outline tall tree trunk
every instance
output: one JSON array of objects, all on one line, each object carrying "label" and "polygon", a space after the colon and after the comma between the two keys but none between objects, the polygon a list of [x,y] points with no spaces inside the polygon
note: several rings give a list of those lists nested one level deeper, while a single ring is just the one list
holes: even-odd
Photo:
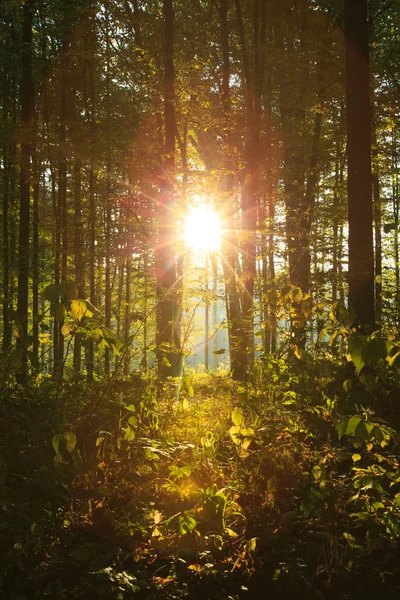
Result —
[{"label": "tall tree trunk", "polygon": [[178,376],[180,369],[180,348],[179,329],[178,325],[180,318],[176,286],[177,278],[175,259],[175,250],[171,233],[173,229],[173,212],[176,200],[174,187],[175,165],[175,117],[174,104],[175,100],[174,89],[174,14],[172,0],[163,0],[163,7],[165,46],[164,52],[165,134],[165,145],[164,176],[161,185],[161,202],[159,236],[158,246],[156,250],[156,275],[158,299],[157,308],[157,327],[156,340],[159,378],[164,379],[168,376]]},{"label": "tall tree trunk", "polygon": [[[107,146],[106,155],[106,202],[105,235],[105,326],[110,329],[111,323],[111,230],[112,226],[111,209],[111,146],[110,135],[111,131],[110,82],[110,34],[109,11],[109,4],[107,0],[105,4],[106,36],[106,142]],[[110,349],[106,347],[104,358],[104,370],[107,378],[110,373]]]},{"label": "tall tree trunk", "polygon": [[[58,206],[58,212],[60,231],[60,244],[61,260],[60,283],[66,283],[67,277],[68,241],[67,198],[67,129],[66,125],[67,113],[67,90],[68,68],[68,57],[69,45],[68,41],[64,39],[60,64],[61,81],[60,98],[60,118],[59,141],[59,150],[60,154],[58,168],[58,194],[57,198]],[[57,370],[62,375],[64,360],[64,336],[62,330],[64,320],[61,311],[56,320],[55,327],[58,328],[58,361]],[[64,8],[64,22],[66,18],[65,14],[67,7],[65,3]]]},{"label": "tall tree trunk", "polygon": [[22,68],[21,91],[21,140],[20,165],[19,240],[18,249],[19,253],[18,264],[18,299],[19,343],[22,348],[22,367],[19,382],[24,383],[26,379],[27,357],[26,346],[22,337],[28,334],[29,269],[30,243],[30,191],[31,171],[30,166],[31,144],[31,129],[34,107],[32,72],[32,44],[33,0],[26,0],[22,8],[23,15],[22,20]]},{"label": "tall tree trunk", "polygon": [[225,173],[223,184],[223,201],[222,206],[224,218],[224,228],[225,232],[221,241],[222,266],[224,275],[228,324],[228,332],[231,372],[234,380],[244,380],[246,371],[245,338],[242,330],[240,298],[238,293],[236,264],[237,260],[237,241],[235,235],[233,188],[234,181],[233,174],[233,160],[231,112],[230,76],[230,58],[228,12],[229,5],[228,0],[221,0],[218,8],[220,28],[220,42],[222,57],[222,82],[221,86],[223,107],[223,129],[226,133],[224,141],[224,150],[223,169]]},{"label": "tall tree trunk", "polygon": [[34,144],[32,151],[33,159],[32,163],[33,173],[33,212],[32,227],[33,231],[32,242],[32,319],[33,323],[32,328],[33,342],[32,357],[31,361],[34,368],[39,368],[39,196],[40,192],[41,162],[38,153],[37,144]]},{"label": "tall tree trunk", "polygon": [[253,6],[252,24],[253,30],[253,51],[254,63],[253,67],[254,77],[251,77],[249,63],[248,50],[245,37],[240,0],[235,0],[236,14],[238,25],[244,75],[246,120],[246,141],[244,182],[242,186],[242,226],[243,234],[242,253],[243,275],[242,325],[245,336],[245,351],[246,363],[244,367],[248,375],[252,372],[254,359],[254,317],[253,313],[254,297],[254,288],[256,276],[256,244],[257,212],[259,200],[259,167],[258,163],[259,147],[259,132],[261,124],[261,93],[262,81],[259,61],[260,57],[259,20],[259,1],[255,0]]},{"label": "tall tree trunk", "polygon": [[[124,322],[124,340],[126,344],[129,340],[130,334],[130,328],[131,320],[130,316],[131,310],[131,263],[132,263],[131,252],[129,252],[130,245],[129,240],[127,245],[128,251],[125,268],[126,272],[125,283],[125,299]],[[124,363],[124,375],[128,377],[130,370],[130,350],[128,347],[125,352]]]},{"label": "tall tree trunk", "polygon": [[[96,216],[95,209],[94,186],[94,168],[92,162],[89,169],[89,291],[90,301],[93,306],[96,306],[95,272],[95,252],[96,230]],[[87,345],[86,363],[87,373],[87,378],[88,382],[93,382],[94,364],[94,343],[92,338],[89,338]]]},{"label": "tall tree trunk", "polygon": [[[83,239],[82,216],[82,185],[81,176],[82,162],[76,149],[74,161],[74,251],[75,273],[75,284],[78,291],[78,298],[85,298],[84,285],[84,272]],[[80,374],[81,370],[82,338],[82,334],[77,333],[74,338],[74,348],[73,363],[75,374]]]},{"label": "tall tree trunk", "polygon": [[9,114],[10,110],[9,103],[10,88],[9,81],[9,76],[5,68],[3,74],[3,168],[2,172],[3,178],[3,195],[2,202],[3,220],[2,224],[3,242],[2,252],[3,268],[3,334],[2,347],[3,353],[6,353],[11,344],[11,335],[12,331],[9,312],[11,307],[10,296],[10,259],[9,236],[9,223],[11,159],[10,161],[10,135],[11,125],[9,121]]},{"label": "tall tree trunk", "polygon": [[[88,191],[89,201],[89,293],[90,301],[93,306],[97,305],[96,296],[95,257],[96,241],[96,218],[95,195],[95,177],[94,160],[96,104],[94,66],[95,47],[96,43],[94,13],[90,17],[88,26],[90,31],[87,42],[88,58],[85,62],[84,71],[84,82],[85,114],[89,129],[89,151],[90,155],[89,176],[89,187]],[[92,338],[89,338],[87,342],[86,361],[87,381],[92,383],[94,372],[94,343]]]},{"label": "tall tree trunk", "polygon": [[344,0],[346,75],[347,132],[348,140],[348,178],[347,182],[348,198],[349,244],[349,301],[355,311],[357,324],[363,329],[375,327],[374,296],[373,211],[371,163],[371,127],[370,80],[368,34],[368,0]]},{"label": "tall tree trunk", "polygon": [[376,321],[378,325],[381,323],[382,315],[382,230],[382,216],[380,192],[379,159],[376,136],[376,132],[374,130],[373,139],[373,147],[374,149],[372,154],[373,162],[373,206],[374,228],[375,258],[375,311]]},{"label": "tall tree trunk", "polygon": [[[54,263],[54,281],[56,285],[60,285],[60,272],[61,250],[61,234],[60,223],[61,221],[56,189],[56,176],[52,161],[50,160],[51,193],[52,199],[53,216],[55,225],[55,230],[53,234],[54,254],[55,258]],[[60,361],[59,353],[60,349],[59,339],[60,329],[59,324],[55,318],[52,329],[53,345],[53,373],[55,376],[59,369]]]}]

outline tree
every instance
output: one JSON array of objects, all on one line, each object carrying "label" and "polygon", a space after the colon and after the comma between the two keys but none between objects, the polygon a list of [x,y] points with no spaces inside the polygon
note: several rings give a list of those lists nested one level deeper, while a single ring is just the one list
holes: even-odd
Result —
[{"label": "tree", "polygon": [[[22,7],[22,51],[21,58],[22,62],[21,73],[22,73],[20,98],[21,110],[21,128],[20,177],[19,224],[18,265],[18,314],[19,326],[18,339],[23,350],[22,357],[22,369],[25,370],[27,366],[27,355],[26,351],[27,341],[23,339],[28,335],[29,274],[30,238],[30,200],[31,168],[30,164],[31,152],[31,140],[34,105],[34,97],[32,75],[32,28],[34,4],[34,0],[27,0]],[[19,379],[22,384],[25,380],[24,373]]]},{"label": "tree", "polygon": [[371,127],[370,82],[368,35],[368,0],[344,0],[346,75],[346,97],[348,176],[347,184],[348,194],[349,250],[349,301],[355,312],[357,324],[363,329],[375,326],[374,302],[374,268],[372,179],[371,168]]},{"label": "tree", "polygon": [[180,305],[177,295],[177,278],[175,254],[175,246],[173,238],[174,224],[174,213],[176,209],[176,201],[174,188],[175,166],[175,113],[174,104],[175,100],[174,85],[174,13],[172,0],[163,0],[164,38],[164,112],[165,144],[162,180],[160,184],[160,209],[159,214],[160,220],[158,242],[156,253],[156,273],[158,298],[156,343],[158,356],[158,373],[161,378],[178,375],[180,368],[180,341],[179,337]]}]

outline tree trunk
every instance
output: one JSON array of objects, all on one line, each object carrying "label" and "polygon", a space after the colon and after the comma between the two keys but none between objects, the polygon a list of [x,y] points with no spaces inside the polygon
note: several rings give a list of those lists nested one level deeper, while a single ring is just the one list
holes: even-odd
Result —
[{"label": "tree trunk", "polygon": [[33,0],[26,0],[22,8],[23,15],[22,20],[22,63],[21,96],[21,136],[20,169],[19,234],[18,283],[18,313],[19,327],[18,338],[22,351],[22,364],[21,373],[18,379],[20,383],[26,382],[27,355],[26,348],[23,338],[28,332],[29,270],[30,243],[29,239],[30,233],[30,191],[31,171],[30,167],[31,145],[31,129],[34,107],[32,72],[32,36]]},{"label": "tree trunk", "polygon": [[[105,326],[110,329],[111,323],[111,230],[112,226],[111,209],[111,143],[110,138],[111,128],[110,85],[110,34],[109,11],[109,4],[107,0],[105,4],[106,36],[106,142],[107,146],[106,155],[106,188],[105,192],[106,204],[105,233]],[[109,378],[110,372],[110,348],[105,348],[104,365],[105,376]]]},{"label": "tree trunk", "polygon": [[[78,298],[85,298],[84,285],[84,270],[83,239],[82,216],[82,185],[81,176],[82,162],[78,155],[78,150],[76,150],[74,161],[74,251],[75,273],[75,284],[78,291]],[[82,335],[77,333],[74,338],[74,350],[73,361],[74,371],[76,375],[80,375],[81,369],[82,339]]]},{"label": "tree trunk", "polygon": [[32,328],[33,342],[32,357],[31,361],[34,368],[39,368],[39,196],[40,190],[41,162],[38,155],[37,144],[35,144],[32,151],[33,159],[33,173],[34,177],[33,184],[33,214],[32,261],[32,319],[33,323]]},{"label": "tree trunk", "polygon": [[12,331],[9,312],[11,307],[10,296],[10,259],[9,236],[9,228],[8,223],[9,219],[11,162],[10,157],[10,142],[7,138],[10,132],[9,113],[9,96],[10,92],[9,77],[5,68],[3,74],[3,167],[2,173],[3,177],[3,196],[2,200],[3,220],[2,224],[3,240],[2,254],[3,264],[3,332],[2,349],[4,354],[7,352],[11,344],[11,337]]},{"label": "tree trunk", "polygon": [[[84,67],[84,82],[85,114],[89,128],[89,151],[90,155],[89,176],[89,187],[88,191],[89,201],[89,295],[91,304],[96,307],[96,279],[95,275],[96,227],[95,188],[94,152],[95,140],[95,124],[96,114],[95,109],[96,103],[94,69],[94,58],[96,41],[95,30],[94,15],[91,15],[88,25],[90,30],[87,43],[88,57]],[[87,340],[86,355],[87,382],[92,382],[94,373],[94,343],[92,337]],[[88,81],[86,81],[86,74]],[[86,88],[88,83],[88,90]]]},{"label": "tree trunk", "polygon": [[231,105],[230,82],[230,59],[228,13],[228,0],[221,0],[218,8],[220,27],[220,43],[222,55],[222,77],[223,129],[225,133],[224,148],[223,170],[225,174],[223,182],[223,198],[222,205],[224,220],[223,227],[225,231],[221,241],[221,259],[224,276],[228,324],[228,333],[231,371],[233,379],[240,381],[245,379],[246,368],[245,338],[242,329],[240,300],[237,285],[237,273],[236,269],[237,257],[237,241],[235,237],[233,190],[234,177],[233,179]]},{"label": "tree trunk", "polygon": [[[131,318],[130,320],[131,304],[130,306],[131,298],[131,289],[130,285],[131,281],[131,261],[132,263],[131,253],[128,251],[128,255],[126,259],[126,267],[125,290],[125,300],[124,323],[124,340],[126,344],[130,336],[130,326]],[[130,350],[128,347],[125,351],[124,360],[124,375],[128,377],[130,370]],[[128,241],[128,249],[130,245]]]},{"label": "tree trunk", "polygon": [[179,376],[180,366],[180,349],[179,328],[178,324],[180,320],[179,305],[176,288],[177,278],[175,259],[175,250],[171,234],[173,230],[173,214],[175,203],[174,179],[175,173],[175,115],[174,104],[175,100],[174,91],[174,14],[172,0],[163,0],[164,31],[165,39],[164,62],[164,81],[165,103],[164,110],[165,144],[164,176],[160,188],[161,202],[158,246],[156,250],[156,276],[158,301],[157,306],[157,325],[156,340],[158,367],[158,373],[161,379],[171,376]]},{"label": "tree trunk", "polygon": [[375,327],[374,294],[373,212],[371,162],[371,127],[370,82],[368,36],[368,21],[367,0],[344,0],[346,75],[347,128],[348,146],[348,178],[347,182],[348,198],[349,244],[349,302],[355,310],[357,326],[365,330]]}]

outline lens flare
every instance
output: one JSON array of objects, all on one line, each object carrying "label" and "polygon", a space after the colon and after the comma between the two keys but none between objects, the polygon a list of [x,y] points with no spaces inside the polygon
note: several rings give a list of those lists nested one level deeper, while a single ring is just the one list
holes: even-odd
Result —
[{"label": "lens flare", "polygon": [[221,234],[219,215],[206,205],[199,205],[190,209],[189,213],[186,217],[185,222],[184,239],[187,245],[196,251],[211,251],[219,249]]}]

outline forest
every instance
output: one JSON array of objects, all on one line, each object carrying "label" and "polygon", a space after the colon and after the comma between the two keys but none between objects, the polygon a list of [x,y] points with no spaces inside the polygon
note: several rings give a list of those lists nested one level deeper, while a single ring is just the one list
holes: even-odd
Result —
[{"label": "forest", "polygon": [[0,600],[78,599],[301,600],[397,600],[400,596],[400,397],[400,8],[398,0],[1,0],[0,5],[0,293],[3,298],[0,331]]}]

